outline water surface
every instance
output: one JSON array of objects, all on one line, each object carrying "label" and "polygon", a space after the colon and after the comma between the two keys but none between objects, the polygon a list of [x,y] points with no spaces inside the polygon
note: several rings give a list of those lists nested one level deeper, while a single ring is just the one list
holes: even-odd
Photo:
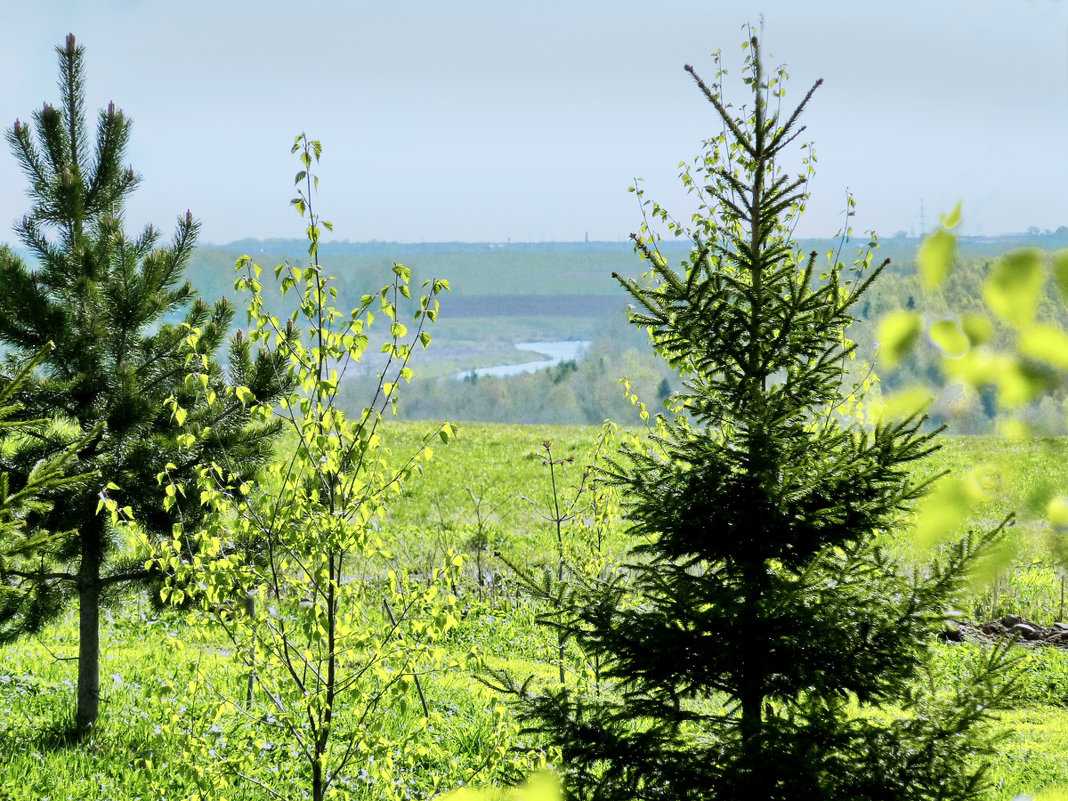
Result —
[{"label": "water surface", "polygon": [[543,359],[516,364],[510,364],[476,368],[454,374],[454,379],[461,380],[473,374],[478,377],[488,376],[501,377],[535,372],[539,370],[555,366],[564,361],[577,360],[591,343],[585,340],[569,341],[525,342],[514,343],[516,349],[542,355]]}]

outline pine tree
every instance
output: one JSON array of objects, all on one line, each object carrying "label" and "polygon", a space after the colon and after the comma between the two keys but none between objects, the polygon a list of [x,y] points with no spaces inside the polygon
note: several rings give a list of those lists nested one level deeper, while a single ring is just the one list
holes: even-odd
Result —
[{"label": "pine tree", "polygon": [[808,172],[791,178],[779,163],[785,149],[802,132],[798,120],[816,87],[790,115],[779,115],[784,71],[764,75],[755,38],[746,44],[747,111],[735,115],[721,95],[722,70],[712,88],[687,67],[724,126],[682,179],[701,204],[691,226],[683,226],[654,204],[651,217],[694,242],[689,258],[678,267],[668,265],[647,222],[635,245],[652,269],[648,285],[620,278],[636,304],[630,321],[648,330],[658,353],[684,377],[684,388],[672,396],[673,415],[660,420],[653,439],[625,445],[606,477],[622,491],[635,545],[630,579],[575,589],[553,620],[588,657],[599,659],[608,689],[601,694],[554,686],[538,691],[506,679],[530,727],[559,747],[571,797],[606,799],[965,799],[982,794],[984,768],[972,758],[991,746],[979,724],[1004,700],[1007,648],[997,647],[952,694],[924,690],[928,650],[970,568],[998,537],[997,531],[967,537],[946,549],[926,571],[907,576],[877,546],[878,534],[902,525],[904,512],[927,488],[911,478],[908,467],[937,448],[936,434],[921,432],[922,418],[865,425],[851,412],[853,390],[843,382],[854,346],[846,336],[853,308],[880,272],[866,258],[855,273],[834,260],[822,271],[790,239],[806,197]]},{"label": "pine tree", "polygon": [[[84,110],[83,50],[70,34],[59,52],[61,106],[45,105],[33,114],[33,127],[17,120],[6,136],[29,180],[33,209],[16,227],[17,236],[37,261],[31,267],[7,248],[0,251],[0,337],[13,364],[53,342],[39,369],[27,379],[17,396],[25,418],[65,417],[87,433],[98,430],[78,451],[74,470],[97,476],[87,490],[52,492],[52,507],[29,517],[34,527],[56,535],[43,553],[3,565],[2,582],[18,590],[20,600],[0,612],[0,642],[39,630],[75,598],[79,607],[79,659],[76,734],[84,735],[97,719],[99,703],[99,609],[126,590],[160,581],[123,546],[113,515],[134,518],[146,537],[169,537],[177,514],[197,517],[196,503],[184,502],[167,514],[157,475],[167,470],[175,483],[190,480],[199,461],[215,459],[247,473],[267,456],[278,427],[271,423],[251,425],[244,404],[226,390],[223,371],[213,355],[223,342],[234,310],[224,299],[210,308],[181,277],[195,244],[198,225],[187,211],[168,246],[158,246],[159,233],[149,225],[136,239],[123,232],[123,205],[141,178],[123,162],[132,122],[112,104],[99,113],[95,145],[91,148]],[[267,399],[279,393],[278,364],[250,357],[249,344],[237,336],[229,347],[230,379]],[[8,464],[15,488],[28,482],[37,461],[62,452],[68,443],[46,435]],[[210,408],[195,401],[204,387],[226,399]],[[189,437],[183,426],[196,432],[197,448],[178,451],[178,437]],[[179,419],[164,402],[176,396],[186,410]],[[195,353],[184,344],[190,332],[199,337]]]}]

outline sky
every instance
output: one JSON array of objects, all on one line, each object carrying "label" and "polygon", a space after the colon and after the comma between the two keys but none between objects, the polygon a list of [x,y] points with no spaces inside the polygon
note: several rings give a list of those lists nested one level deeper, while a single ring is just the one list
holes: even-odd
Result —
[{"label": "sky", "polygon": [[[807,211],[795,232],[804,237],[831,236],[843,225],[847,191],[856,199],[855,231],[918,233],[963,201],[963,234],[993,235],[1068,224],[1068,0],[897,0],[877,3],[840,1],[636,0],[388,0],[182,0],[45,0],[35,3],[0,0],[0,123],[6,130],[46,101],[58,104],[56,48],[70,31],[86,49],[87,108],[93,113],[112,101],[134,120],[127,160],[145,179],[127,207],[127,226],[134,231],[150,222],[167,232],[188,208],[201,223],[201,240],[219,244],[243,238],[302,238],[305,225],[289,205],[298,164],[289,147],[302,130],[323,144],[317,212],[335,224],[334,240],[415,242],[624,240],[642,221],[630,184],[642,177],[647,194],[684,220],[694,207],[678,182],[678,164],[699,154],[702,140],[719,132],[715,113],[682,68],[689,63],[711,80],[714,51],[722,51],[727,99],[745,103],[740,67],[747,23],[760,33],[767,66],[788,65],[787,101],[798,102],[816,78],[824,78],[803,120],[818,159]],[[13,241],[9,223],[27,213],[26,180],[9,149],[0,150],[0,241]]]}]

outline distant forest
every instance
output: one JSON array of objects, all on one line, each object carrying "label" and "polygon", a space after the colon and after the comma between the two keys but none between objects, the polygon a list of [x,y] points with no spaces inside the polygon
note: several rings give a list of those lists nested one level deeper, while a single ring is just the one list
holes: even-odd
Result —
[{"label": "distant forest", "polygon": [[[443,297],[438,323],[430,329],[434,342],[413,360],[415,379],[402,389],[396,411],[403,418],[509,422],[597,424],[609,417],[630,426],[641,422],[620,381],[625,376],[633,393],[654,413],[679,379],[655,357],[645,335],[625,321],[628,298],[611,275],[641,276],[644,267],[627,242],[459,243],[325,242],[320,249],[320,261],[338,280],[338,307],[346,310],[387,282],[394,260],[413,269],[413,287],[432,277],[447,278],[453,289]],[[919,240],[900,234],[880,241],[871,263],[891,262],[857,310],[858,321],[850,333],[859,346],[855,373],[874,360],[874,329],[881,315],[896,309],[916,309],[933,320],[948,314],[981,310],[981,284],[995,258],[1020,247],[1037,247],[1049,252],[1068,248],[1068,228],[992,238],[961,237],[955,270],[939,292],[923,291],[916,277],[915,255]],[[993,429],[994,397],[963,398],[951,388],[942,386],[936,349],[922,347],[892,372],[877,371],[883,391],[921,383],[936,390],[939,397],[931,411],[933,423],[950,422],[954,433],[984,433]],[[233,290],[235,260],[249,253],[267,270],[285,260],[299,266],[306,257],[306,243],[299,240],[244,240],[223,245],[201,245],[186,276],[208,301],[225,296],[240,303]],[[456,379],[476,367],[514,363],[538,357],[515,350],[515,342],[586,340],[592,343],[581,359],[531,374],[502,378]],[[1023,415],[1040,433],[1065,434],[1066,396],[1063,387],[1039,399]],[[868,241],[857,237],[843,245],[837,240],[805,240],[798,243],[804,252],[815,251],[821,264],[833,253],[849,265]],[[375,362],[347,370],[345,402],[352,409],[361,407],[374,381]],[[1064,305],[1047,297],[1039,314],[1068,326]],[[685,259],[691,243],[684,240],[662,241],[661,250],[670,258]],[[995,329],[994,345],[1006,332]]]}]

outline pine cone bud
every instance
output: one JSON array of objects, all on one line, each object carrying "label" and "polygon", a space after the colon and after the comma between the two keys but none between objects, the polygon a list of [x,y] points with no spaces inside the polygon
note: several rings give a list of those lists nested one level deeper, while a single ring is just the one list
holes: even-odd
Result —
[{"label": "pine cone bud", "polygon": [[17,136],[20,133],[21,129],[21,123],[17,118],[14,124],[14,132]]},{"label": "pine cone bud", "polygon": [[109,103],[107,113],[109,117],[115,117],[115,106],[113,101]]},{"label": "pine cone bud", "polygon": [[238,345],[242,344],[243,338],[243,333],[241,329],[236,330],[236,341]]},{"label": "pine cone bud", "polygon": [[192,217],[191,212],[188,208],[185,217],[185,224],[188,226],[192,226],[193,222],[193,218]]},{"label": "pine cone bud", "polygon": [[69,51],[73,51],[75,48],[75,37],[73,33],[69,33],[66,38],[66,49]]}]

